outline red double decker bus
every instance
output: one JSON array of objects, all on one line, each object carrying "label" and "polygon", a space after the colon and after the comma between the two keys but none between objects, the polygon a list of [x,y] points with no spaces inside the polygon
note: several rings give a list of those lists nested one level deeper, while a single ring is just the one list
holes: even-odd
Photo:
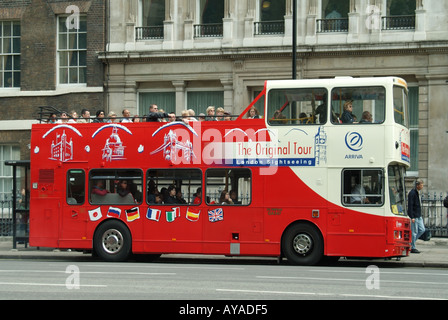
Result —
[{"label": "red double decker bus", "polygon": [[366,257],[379,258],[408,256],[411,225],[406,215],[404,174],[410,162],[407,99],[407,85],[403,79],[385,78],[266,81],[264,89],[257,99],[265,99],[261,119],[247,119],[243,116],[256,100],[234,121],[191,121],[124,123],[86,123],[37,124],[32,127],[31,154],[30,245],[35,246],[92,250],[106,261],[124,261],[132,254],[192,253],[197,254],[286,257],[292,264],[314,265],[326,257]]}]

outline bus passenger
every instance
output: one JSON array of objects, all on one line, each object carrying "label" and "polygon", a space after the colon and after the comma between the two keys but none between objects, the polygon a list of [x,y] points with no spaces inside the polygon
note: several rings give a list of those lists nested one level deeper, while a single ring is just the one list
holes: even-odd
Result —
[{"label": "bus passenger", "polygon": [[130,193],[129,185],[127,180],[120,180],[118,184],[117,192],[121,197],[125,197],[126,195]]},{"label": "bus passenger", "polygon": [[260,119],[259,112],[253,105],[249,110],[247,114],[247,119],[259,119],[259,117]]},{"label": "bus passenger", "polygon": [[224,189],[221,193],[221,195],[219,201],[220,204],[225,204],[232,205],[233,203],[233,202],[230,198],[229,192],[228,192],[225,190]]},{"label": "bus passenger", "polygon": [[95,184],[92,189],[92,194],[96,194],[101,196],[105,196],[105,195],[110,192],[108,190],[104,188],[104,181],[102,180],[97,180],[96,179]]},{"label": "bus passenger", "polygon": [[372,123],[372,116],[370,112],[368,111],[364,111],[362,114],[362,118],[359,123]]},{"label": "bus passenger", "polygon": [[168,188],[167,196],[165,197],[164,202],[166,204],[178,204],[178,202],[176,198],[176,189],[174,185],[170,185]]},{"label": "bus passenger", "polygon": [[352,114],[353,108],[353,104],[352,106],[353,101],[351,100],[349,100],[345,102],[343,107],[344,109],[343,113],[341,117],[342,123],[346,123],[350,124],[354,123],[354,118]]},{"label": "bus passenger", "polygon": [[225,112],[225,111],[222,107],[218,107],[216,110],[216,120],[221,121],[223,120],[223,116]]},{"label": "bus passenger", "polygon": [[273,118],[271,120],[272,124],[273,123],[287,124],[288,120],[287,121],[285,114],[284,116],[280,110],[276,110],[274,113]]},{"label": "bus passenger", "polygon": [[202,188],[200,187],[198,188],[197,189],[197,193],[196,191],[195,197],[193,201],[193,204],[197,204],[196,205],[201,203],[202,195]]},{"label": "bus passenger", "polygon": [[149,110],[149,114],[147,115],[146,122],[160,122],[162,118],[167,118],[168,116],[169,115],[164,112],[159,112],[158,107],[156,104],[151,104]]},{"label": "bus passenger", "polygon": [[229,193],[230,198],[233,202],[235,204],[241,204],[241,201],[238,201],[237,197],[238,199],[237,192],[235,190],[231,190]]}]

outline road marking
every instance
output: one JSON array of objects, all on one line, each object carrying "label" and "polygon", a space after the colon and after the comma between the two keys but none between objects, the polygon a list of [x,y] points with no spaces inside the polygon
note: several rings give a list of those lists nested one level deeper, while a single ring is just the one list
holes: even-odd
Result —
[{"label": "road marking", "polygon": [[251,294],[273,294],[278,295],[276,294],[283,295],[300,295],[330,297],[348,297],[371,298],[386,299],[403,300],[448,300],[446,299],[438,298],[416,297],[398,296],[376,295],[349,294],[337,294],[309,292],[299,292],[277,291],[255,290],[233,289],[216,289],[217,292],[247,293]]},{"label": "road marking", "polygon": [[[65,284],[61,284],[43,283],[30,283],[12,282],[0,282],[0,285],[12,285],[19,286],[17,285],[30,286],[46,286],[63,287],[67,287],[67,285]],[[81,284],[78,286],[83,287],[107,287],[107,285],[81,285]]]},{"label": "road marking", "polygon": [[[175,273],[158,273],[152,272],[154,273],[142,272],[131,272],[109,271],[111,272],[103,271],[81,271],[80,274],[99,274],[126,275],[165,275],[172,276],[177,274]],[[66,274],[67,272],[66,271],[52,270],[0,270],[0,273],[62,273]]]},{"label": "road marking", "polygon": [[[342,278],[341,279],[337,278],[326,278],[304,277],[293,277],[271,276],[256,276],[256,278],[265,279],[273,279],[277,280],[281,279],[288,280],[305,280],[328,281],[341,281],[345,282],[349,281],[356,282],[363,282],[367,281],[364,279],[360,279]],[[396,280],[387,280],[381,279],[381,283],[395,283],[416,284],[439,285],[448,285],[448,283],[440,282],[415,281],[409,280],[404,281]]]}]

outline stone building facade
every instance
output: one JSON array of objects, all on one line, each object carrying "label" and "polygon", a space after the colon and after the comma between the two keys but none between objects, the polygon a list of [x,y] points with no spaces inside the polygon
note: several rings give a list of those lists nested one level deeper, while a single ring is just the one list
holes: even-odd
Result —
[{"label": "stone building facade", "polygon": [[[119,0],[111,2],[109,37],[106,51],[99,55],[106,67],[107,108],[118,112],[126,107],[134,114],[146,114],[150,103],[156,103],[167,111],[174,111],[178,114],[184,109],[193,108],[197,114],[204,111],[208,103],[220,106],[235,115],[242,111],[261,89],[266,79],[291,79],[293,0],[246,0]],[[339,76],[365,77],[370,76],[399,76],[404,78],[410,86],[412,139],[412,167],[408,174],[411,179],[418,176],[426,180],[428,189],[448,190],[446,163],[448,148],[443,146],[447,136],[448,115],[446,111],[448,96],[448,3],[444,1],[425,0],[308,0],[297,2],[297,78],[323,78]]]}]

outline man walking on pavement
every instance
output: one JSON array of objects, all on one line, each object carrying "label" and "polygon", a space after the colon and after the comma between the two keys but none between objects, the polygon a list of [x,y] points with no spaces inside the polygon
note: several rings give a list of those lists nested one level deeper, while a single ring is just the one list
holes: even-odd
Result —
[{"label": "man walking on pavement", "polygon": [[424,185],[423,180],[417,179],[415,182],[415,187],[409,192],[408,199],[408,215],[411,219],[412,223],[411,226],[412,236],[411,249],[411,253],[420,253],[420,251],[416,249],[415,245],[416,241],[425,231],[425,227],[423,221],[421,209],[421,200],[420,191]]}]

